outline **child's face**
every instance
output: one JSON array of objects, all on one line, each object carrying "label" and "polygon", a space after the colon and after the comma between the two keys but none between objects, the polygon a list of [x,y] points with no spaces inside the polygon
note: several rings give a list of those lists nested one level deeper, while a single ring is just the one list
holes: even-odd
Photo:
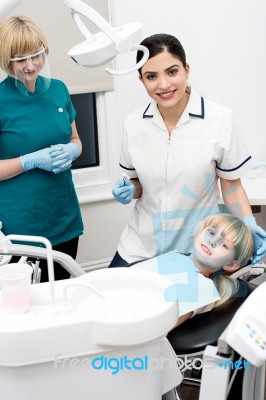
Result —
[{"label": "child's face", "polygon": [[211,227],[209,226],[200,232],[195,239],[194,246],[194,254],[197,260],[202,264],[213,271],[215,271],[225,266],[234,262],[235,253],[234,244],[235,236],[234,232],[224,233],[222,227]]}]

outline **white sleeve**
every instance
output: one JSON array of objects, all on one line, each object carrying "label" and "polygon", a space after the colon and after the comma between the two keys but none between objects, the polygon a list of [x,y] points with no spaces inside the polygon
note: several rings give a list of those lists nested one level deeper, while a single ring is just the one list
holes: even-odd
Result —
[{"label": "white sleeve", "polygon": [[137,174],[134,166],[132,162],[129,150],[128,138],[127,121],[127,117],[124,124],[124,126],[122,140],[121,152],[120,155],[120,160],[119,164],[122,170],[122,172],[126,173],[130,178],[137,178]]},{"label": "white sleeve", "polygon": [[227,109],[223,116],[221,126],[220,138],[217,143],[217,153],[218,155],[216,161],[217,161],[216,172],[218,176],[225,179],[232,180],[240,178],[246,174],[251,167],[251,156],[244,142],[243,137],[239,135],[234,119],[234,115],[232,111]]}]

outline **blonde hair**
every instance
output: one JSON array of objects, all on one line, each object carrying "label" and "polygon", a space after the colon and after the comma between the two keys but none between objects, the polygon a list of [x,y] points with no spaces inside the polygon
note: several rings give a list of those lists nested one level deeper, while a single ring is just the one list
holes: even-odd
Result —
[{"label": "blonde hair", "polygon": [[[233,244],[235,252],[235,260],[240,266],[240,268],[244,267],[248,263],[254,252],[254,247],[252,235],[249,229],[242,220],[230,214],[220,214],[218,215],[210,216],[204,219],[197,228],[196,235],[209,226],[221,228],[224,235],[230,234],[232,232],[234,233],[235,237]],[[240,287],[239,280],[230,278],[231,272],[222,269],[212,274],[211,280],[212,278],[221,298],[221,299],[216,302],[214,307],[220,306],[236,295]]]},{"label": "blonde hair", "polygon": [[46,55],[49,51],[47,40],[44,35],[37,25],[30,19],[24,16],[10,16],[0,21],[0,68],[9,75],[13,75],[11,67],[10,59],[16,55],[30,54],[37,51],[42,45],[45,49]]}]

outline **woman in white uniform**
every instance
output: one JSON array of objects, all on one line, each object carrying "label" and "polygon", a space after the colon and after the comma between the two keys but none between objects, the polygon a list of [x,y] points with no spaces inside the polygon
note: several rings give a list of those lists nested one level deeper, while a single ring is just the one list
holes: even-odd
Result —
[{"label": "woman in white uniform", "polygon": [[[153,257],[174,249],[182,253],[191,253],[193,233],[198,222],[208,215],[219,213],[218,203],[219,195],[219,180],[226,210],[244,220],[251,230],[255,246],[254,263],[262,258],[266,252],[266,233],[257,225],[252,213],[247,196],[240,179],[250,167],[251,156],[235,126],[233,112],[227,108],[201,97],[193,88],[188,86],[189,68],[184,50],[177,38],[166,34],[155,34],[143,40],[141,44],[149,49],[149,59],[139,71],[139,77],[152,101],[129,115],[125,120],[120,161],[121,170],[129,177],[118,180],[112,191],[114,198],[123,204],[129,204],[133,199],[137,199],[131,218],[120,239],[117,251],[109,267],[125,266],[130,263]],[[137,62],[142,53],[137,53]]]}]

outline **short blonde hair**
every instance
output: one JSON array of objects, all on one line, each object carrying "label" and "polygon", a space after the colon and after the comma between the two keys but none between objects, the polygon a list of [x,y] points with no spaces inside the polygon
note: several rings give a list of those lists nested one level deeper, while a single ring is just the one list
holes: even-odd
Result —
[{"label": "short blonde hair", "polygon": [[12,71],[10,59],[16,55],[20,55],[34,53],[42,46],[43,46],[47,55],[49,51],[47,40],[38,26],[30,19],[24,16],[10,16],[0,21],[0,68],[9,75],[13,75]]}]

